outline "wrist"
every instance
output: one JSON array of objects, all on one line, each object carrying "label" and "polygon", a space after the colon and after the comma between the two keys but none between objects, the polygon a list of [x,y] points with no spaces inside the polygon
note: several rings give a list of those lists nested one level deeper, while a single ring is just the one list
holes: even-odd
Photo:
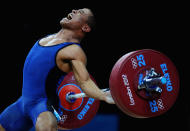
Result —
[{"label": "wrist", "polygon": [[105,101],[106,101],[106,96],[104,92],[103,92],[101,96],[100,95],[100,100]]}]

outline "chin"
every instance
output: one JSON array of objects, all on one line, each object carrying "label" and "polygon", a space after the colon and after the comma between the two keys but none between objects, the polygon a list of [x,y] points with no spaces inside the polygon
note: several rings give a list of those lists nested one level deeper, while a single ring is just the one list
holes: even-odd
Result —
[{"label": "chin", "polygon": [[65,27],[66,25],[66,27],[70,25],[71,24],[71,20],[66,19],[68,18],[63,18],[60,22],[61,26]]},{"label": "chin", "polygon": [[69,23],[64,19],[63,18],[60,22],[60,24],[63,28],[64,27]]},{"label": "chin", "polygon": [[60,24],[64,24],[66,22],[66,18],[63,18],[60,22]]}]

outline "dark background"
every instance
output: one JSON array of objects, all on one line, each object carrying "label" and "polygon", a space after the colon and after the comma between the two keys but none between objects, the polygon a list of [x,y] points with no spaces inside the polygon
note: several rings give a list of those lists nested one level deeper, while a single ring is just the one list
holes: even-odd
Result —
[{"label": "dark background", "polygon": [[[141,49],[154,49],[163,53],[169,57],[177,67],[180,77],[180,92],[177,100],[173,107],[166,113],[156,118],[144,119],[137,119],[129,117],[123,113],[114,105],[109,105],[103,102],[102,102],[98,113],[109,114],[119,114],[120,122],[119,130],[129,129],[134,130],[155,130],[174,129],[187,130],[187,126],[190,124],[189,119],[190,112],[188,95],[189,91],[188,80],[188,66],[189,62],[188,42],[184,41],[187,39],[186,29],[187,16],[185,15],[186,9],[177,4],[174,6],[169,4],[164,6],[140,6],[133,5],[132,8],[130,5],[121,7],[112,6],[93,3],[98,5],[96,7],[80,6],[66,7],[68,6],[57,3],[57,8],[51,6],[54,5],[44,6],[33,6],[29,8],[30,3],[25,3],[29,5],[18,14],[13,13],[12,15],[15,19],[9,18],[6,26],[8,31],[5,32],[3,37],[7,42],[2,46],[1,59],[2,63],[1,80],[2,85],[1,90],[0,113],[6,107],[20,97],[22,86],[22,71],[25,59],[29,51],[35,42],[40,38],[50,34],[58,32],[60,29],[59,21],[74,9],[86,7],[90,8],[94,12],[96,19],[96,29],[88,35],[82,42],[82,46],[86,53],[88,58],[88,62],[87,69],[95,78],[100,88],[105,88],[109,87],[109,76],[113,66],[118,59],[125,54],[131,51]],[[15,17],[15,15],[20,17]]]}]

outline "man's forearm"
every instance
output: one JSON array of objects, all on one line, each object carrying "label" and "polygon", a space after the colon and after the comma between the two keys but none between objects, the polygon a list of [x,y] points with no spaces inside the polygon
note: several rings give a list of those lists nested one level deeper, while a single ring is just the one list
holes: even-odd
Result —
[{"label": "man's forearm", "polygon": [[81,87],[84,92],[85,93],[90,97],[101,100],[105,100],[105,96],[103,91],[101,91],[98,87],[92,80],[90,77],[88,72],[84,64],[80,61],[76,60],[72,60],[71,62],[74,75],[77,82],[78,82],[80,87]]},{"label": "man's forearm", "polygon": [[88,79],[85,81],[83,81],[79,83],[80,85],[80,86],[84,92],[85,93],[90,97],[101,100],[105,100],[105,96],[103,91],[101,91],[95,83],[89,78],[90,79]]}]

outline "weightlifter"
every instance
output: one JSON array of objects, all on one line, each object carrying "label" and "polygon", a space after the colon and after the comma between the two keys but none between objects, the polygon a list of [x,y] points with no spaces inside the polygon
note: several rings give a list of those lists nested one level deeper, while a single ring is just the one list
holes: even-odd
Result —
[{"label": "weightlifter", "polygon": [[90,32],[94,25],[94,16],[91,10],[87,8],[82,9],[74,10],[70,13],[64,18],[60,21],[61,29],[59,32],[45,37],[37,41],[32,48],[29,53],[27,57],[24,65],[23,74],[23,81],[22,96],[14,103],[5,109],[0,115],[0,131],[25,131],[29,129],[34,125],[37,131],[54,131],[58,129],[57,124],[56,118],[51,111],[52,111],[48,96],[46,92],[46,84],[47,78],[50,73],[52,69],[56,68],[66,75],[68,73],[72,71],[74,74],[76,80],[80,86],[83,91],[90,97],[97,99],[102,100],[110,104],[115,104],[111,96],[109,91],[105,92],[101,91],[93,81],[92,81],[86,68],[86,56],[80,45],[81,40],[85,37],[86,33]]}]

